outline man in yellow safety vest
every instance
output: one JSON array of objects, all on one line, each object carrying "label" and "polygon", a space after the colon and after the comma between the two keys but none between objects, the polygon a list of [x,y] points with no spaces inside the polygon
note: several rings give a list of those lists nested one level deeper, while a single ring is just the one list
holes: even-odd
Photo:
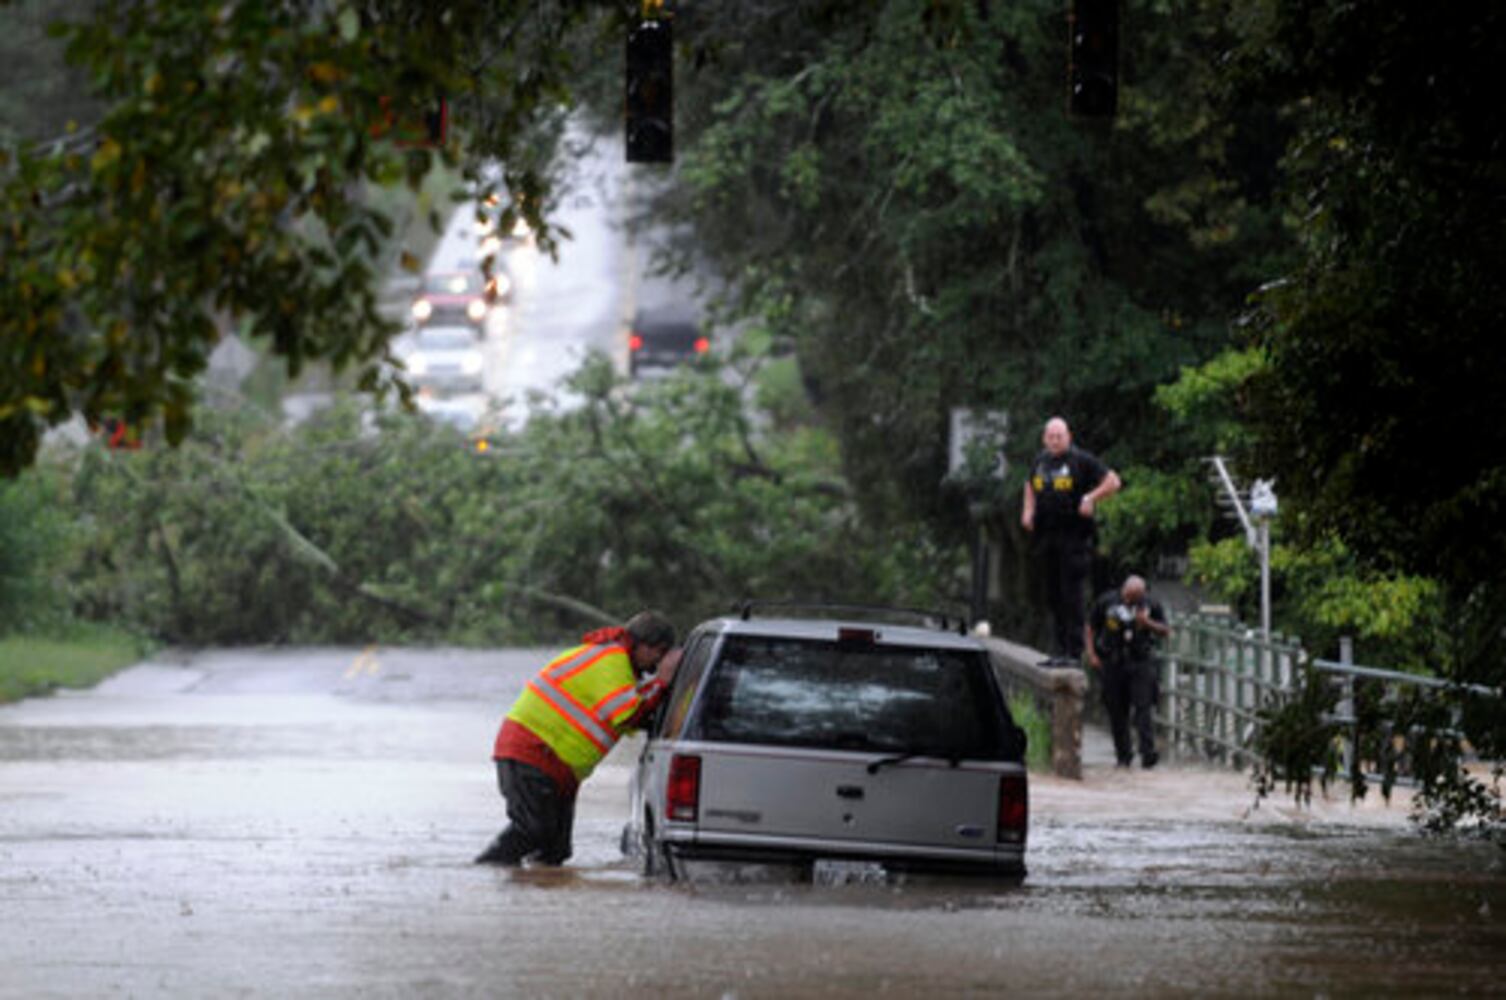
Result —
[{"label": "man in yellow safety vest", "polygon": [[[674,628],[662,615],[644,610],[619,627],[599,629],[584,636],[581,644],[561,653],[530,680],[502,722],[493,751],[500,791],[507,803],[508,825],[475,860],[479,863],[516,866],[528,859],[555,866],[569,858],[577,788],[625,732],[640,725],[662,700],[677,656],[665,659],[675,642]],[[654,674],[663,659],[665,677]]]}]

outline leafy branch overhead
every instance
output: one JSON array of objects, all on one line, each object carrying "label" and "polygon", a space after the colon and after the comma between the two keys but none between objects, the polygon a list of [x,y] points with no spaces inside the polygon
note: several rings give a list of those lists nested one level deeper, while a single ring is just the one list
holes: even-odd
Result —
[{"label": "leafy branch overhead", "polygon": [[[393,219],[369,203],[373,187],[418,184],[435,164],[463,168],[476,195],[500,190],[504,212],[525,216],[552,249],[547,225],[549,145],[544,125],[560,112],[573,68],[566,33],[589,20],[594,8],[582,3],[226,3],[156,0],[148,3],[102,2],[89,18],[53,28],[102,101],[103,115],[91,123],[58,122],[56,140],[0,145],[0,473],[12,474],[32,461],[42,432],[74,415],[160,423],[175,444],[190,426],[196,377],[226,327],[242,322],[296,373],[309,361],[358,370],[363,388],[381,389],[389,328],[376,313],[376,291],[394,239]],[[461,125],[442,149],[407,148],[386,135],[385,103],[399,119],[418,114],[443,94]]]}]

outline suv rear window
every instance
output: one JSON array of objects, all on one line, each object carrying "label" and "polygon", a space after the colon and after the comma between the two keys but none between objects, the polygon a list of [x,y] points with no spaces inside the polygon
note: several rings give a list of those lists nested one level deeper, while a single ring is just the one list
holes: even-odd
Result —
[{"label": "suv rear window", "polygon": [[962,650],[826,642],[752,636],[728,636],[689,736],[703,740],[894,753],[919,753],[946,758],[1016,759],[1014,731],[985,672],[989,669],[985,656]]}]

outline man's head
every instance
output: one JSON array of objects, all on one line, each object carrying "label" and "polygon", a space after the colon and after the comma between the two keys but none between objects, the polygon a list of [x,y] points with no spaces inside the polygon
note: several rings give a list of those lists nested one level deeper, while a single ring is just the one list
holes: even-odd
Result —
[{"label": "man's head", "polygon": [[673,625],[662,615],[653,611],[642,611],[630,618],[623,626],[632,641],[630,655],[635,669],[641,672],[651,671],[674,645],[676,636]]},{"label": "man's head", "polygon": [[1143,578],[1137,575],[1130,575],[1122,584],[1120,594],[1124,603],[1132,605],[1141,603],[1145,599],[1146,589],[1146,584]]},{"label": "man's head", "polygon": [[1072,436],[1067,422],[1062,417],[1053,417],[1046,423],[1043,433],[1042,439],[1044,447],[1054,456],[1059,456],[1066,453],[1071,444]]}]

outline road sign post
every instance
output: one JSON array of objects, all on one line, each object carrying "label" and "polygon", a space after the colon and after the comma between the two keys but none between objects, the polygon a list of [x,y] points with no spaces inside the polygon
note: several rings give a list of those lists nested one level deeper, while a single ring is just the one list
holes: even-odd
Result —
[{"label": "road sign post", "polygon": [[1007,415],[1002,411],[955,407],[950,414],[948,466],[947,479],[959,485],[967,495],[969,516],[973,524],[970,617],[974,625],[986,621],[990,586],[990,564],[986,522],[989,496],[1002,484],[1007,468],[1003,448],[1007,435]]}]

